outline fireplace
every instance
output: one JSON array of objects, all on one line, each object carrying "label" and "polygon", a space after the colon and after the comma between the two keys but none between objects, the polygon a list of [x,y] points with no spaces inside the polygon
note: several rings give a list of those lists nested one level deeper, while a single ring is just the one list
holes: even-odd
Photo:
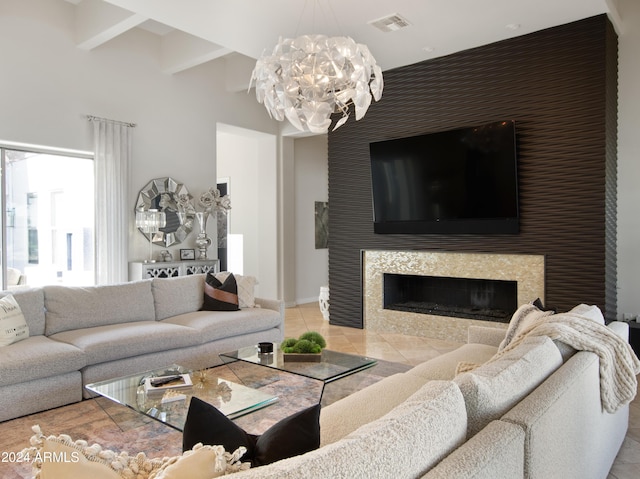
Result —
[{"label": "fireplace", "polygon": [[517,308],[517,281],[483,279],[461,278],[383,273],[383,305],[384,309],[442,316],[501,322],[507,323]]},{"label": "fireplace", "polygon": [[[363,317],[364,327],[371,330],[427,337],[466,343],[468,326],[473,324],[483,326],[505,328],[513,313],[520,305],[538,298],[544,302],[544,276],[545,264],[543,255],[436,252],[430,251],[405,251],[364,250],[362,254],[362,267]],[[455,299],[456,307],[450,308],[451,297]],[[440,286],[432,285],[436,280]],[[392,289],[400,289],[395,294]]]}]

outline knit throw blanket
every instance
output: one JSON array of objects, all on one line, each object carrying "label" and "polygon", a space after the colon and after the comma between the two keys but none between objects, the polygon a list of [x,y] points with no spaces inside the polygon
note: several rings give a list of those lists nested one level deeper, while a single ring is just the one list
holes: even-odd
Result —
[{"label": "knit throw blanket", "polygon": [[598,355],[599,359],[601,401],[605,410],[610,413],[616,412],[620,407],[629,403],[635,397],[637,390],[637,376],[640,372],[640,362],[629,344],[608,327],[590,319],[573,313],[562,313],[540,316],[530,324],[526,325],[521,331],[517,331],[507,344],[503,343],[500,351],[492,360],[517,346],[528,336],[547,336],[551,339],[560,341],[580,351],[589,351]]}]

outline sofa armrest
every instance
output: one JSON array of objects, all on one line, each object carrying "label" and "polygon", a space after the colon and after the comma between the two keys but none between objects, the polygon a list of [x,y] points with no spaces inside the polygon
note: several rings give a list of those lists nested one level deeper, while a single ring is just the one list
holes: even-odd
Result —
[{"label": "sofa armrest", "polygon": [[613,415],[603,409],[600,391],[600,365],[598,357],[594,352],[578,351],[531,393],[502,417],[503,421],[514,423],[524,428],[526,436],[525,453],[527,459],[524,477],[537,478],[566,477],[579,478],[606,478],[608,473],[625,437],[629,421],[629,405],[623,406]]},{"label": "sofa armrest", "polygon": [[504,338],[506,333],[506,329],[480,326],[468,326],[468,344],[475,343],[498,347]]},{"label": "sofa armrest", "polygon": [[629,324],[625,322],[619,321],[613,321],[607,325],[611,330],[617,334],[627,342],[629,342]]},{"label": "sofa armrest", "polygon": [[277,342],[281,342],[284,340],[285,318],[285,306],[284,301],[278,300],[268,299],[255,297],[255,303],[256,307],[272,310],[278,312],[280,317],[280,323],[278,327],[280,333]]},{"label": "sofa armrest", "polygon": [[284,318],[284,302],[279,300],[260,298],[256,297],[255,302],[256,306],[266,309],[270,309],[279,312]]}]

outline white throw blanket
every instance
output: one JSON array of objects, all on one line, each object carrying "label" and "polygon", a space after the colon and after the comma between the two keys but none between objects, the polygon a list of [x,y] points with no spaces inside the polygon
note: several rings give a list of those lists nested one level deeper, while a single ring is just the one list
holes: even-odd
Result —
[{"label": "white throw blanket", "polygon": [[593,352],[598,355],[600,362],[600,385],[601,399],[604,409],[610,413],[614,413],[622,406],[629,403],[635,397],[637,390],[637,380],[636,375],[640,373],[640,361],[629,344],[609,328],[590,319],[573,313],[563,313],[540,317],[516,334],[492,360],[514,348],[523,341],[526,336],[547,336],[551,339],[561,341],[577,350]]}]

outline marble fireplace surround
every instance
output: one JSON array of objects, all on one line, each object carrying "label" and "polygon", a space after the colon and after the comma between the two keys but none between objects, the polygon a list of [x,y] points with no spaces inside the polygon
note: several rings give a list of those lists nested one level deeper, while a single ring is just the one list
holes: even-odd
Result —
[{"label": "marble fireplace surround", "polygon": [[468,326],[472,324],[506,329],[507,324],[488,321],[439,316],[390,310],[383,307],[383,277],[384,273],[516,281],[518,305],[540,298],[544,303],[545,289],[545,255],[481,253],[468,253],[395,250],[363,250],[362,255],[363,281],[363,317],[364,327],[371,330],[427,337],[466,343]]}]

